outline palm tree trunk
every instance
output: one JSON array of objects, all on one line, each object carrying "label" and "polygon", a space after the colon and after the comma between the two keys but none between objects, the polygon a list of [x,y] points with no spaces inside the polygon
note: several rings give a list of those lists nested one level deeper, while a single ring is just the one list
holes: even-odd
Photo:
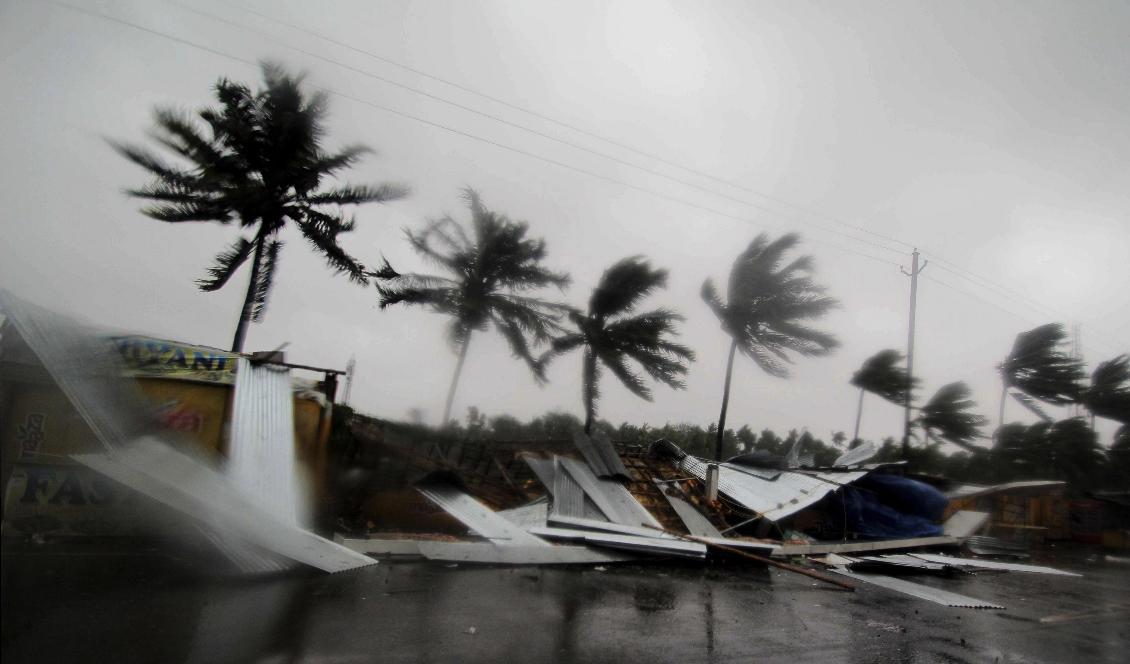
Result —
[{"label": "palm tree trunk", "polygon": [[721,461],[723,442],[730,389],[731,385],[732,370],[738,343],[735,339],[732,343],[728,358],[724,386],[724,391],[717,433],[715,455],[717,461]]},{"label": "palm tree trunk", "polygon": [[468,330],[467,336],[461,346],[460,352],[454,374],[450,385],[445,404],[441,426],[446,426],[448,423],[458,382],[463,368],[471,335]]},{"label": "palm tree trunk", "polygon": [[596,381],[596,357],[587,347],[584,352],[583,365],[583,398],[586,416],[584,427],[584,432],[586,435],[590,434],[595,415]]},{"label": "palm tree trunk", "polygon": [[1008,384],[1002,376],[1002,389],[999,408],[998,422],[998,426],[996,434],[996,437],[999,437],[1000,431],[1003,428],[1005,412],[1005,406],[1008,388]]},{"label": "palm tree trunk", "polygon": [[864,389],[861,388],[858,401],[857,414],[853,437],[849,444],[857,440],[858,440],[862,414],[862,409],[864,397]]},{"label": "palm tree trunk", "polygon": [[257,237],[252,260],[251,273],[245,298],[240,317],[232,344],[232,352],[238,353],[242,352],[248,326],[253,314],[255,302],[255,295],[257,288],[261,266],[262,250],[265,241],[263,237]]}]

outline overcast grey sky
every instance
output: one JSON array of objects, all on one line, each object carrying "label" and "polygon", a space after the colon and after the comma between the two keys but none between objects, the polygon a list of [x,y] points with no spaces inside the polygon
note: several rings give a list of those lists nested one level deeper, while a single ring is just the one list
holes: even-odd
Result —
[{"label": "overcast grey sky", "polygon": [[[799,230],[823,280],[844,305],[824,322],[844,343],[835,357],[798,362],[791,380],[769,378],[746,360],[736,365],[729,424],[783,430],[805,427],[821,437],[853,426],[856,394],[847,382],[862,360],[882,347],[906,348],[909,244],[931,261],[920,282],[916,368],[928,394],[947,381],[967,380],[994,425],[999,386],[994,369],[1018,332],[1044,322],[1081,323],[1085,358],[1091,363],[1130,349],[1130,4],[1122,0],[978,2],[233,2],[72,1],[83,7],[232,56],[236,59],[47,2],[1,0],[0,5],[0,201],[0,286],[45,305],[115,328],[221,347],[230,343],[247,275],[217,294],[199,293],[193,283],[237,229],[209,224],[165,225],[142,216],[120,190],[144,182],[144,174],[109,150],[102,137],[142,141],[156,104],[192,109],[211,102],[210,87],[220,76],[256,83],[259,71],[241,60],[273,59],[309,73],[309,82],[354,97],[331,96],[330,143],[366,142],[380,152],[352,172],[353,182],[399,180],[414,188],[409,200],[358,210],[358,227],[342,244],[369,264],[385,255],[400,269],[424,268],[403,242],[401,230],[447,211],[463,219],[458,188],[477,187],[488,205],[524,220],[548,242],[550,266],[572,272],[575,282],[564,298],[581,306],[605,266],[639,252],[671,270],[670,289],[652,299],[687,315],[684,341],[699,352],[683,393],[657,388],[654,404],[641,401],[607,378],[600,414],[614,423],[713,422],[717,417],[728,341],[697,293],[706,276],[725,281],[732,258],[760,231]],[[443,318],[423,311],[376,309],[376,293],[335,277],[297,236],[289,235],[265,322],[250,329],[248,349],[270,349],[288,341],[292,361],[340,368],[356,354],[355,406],[380,416],[402,418],[415,406],[436,420],[455,359],[443,339]],[[456,407],[528,417],[556,408],[580,414],[580,356],[569,356],[550,369],[551,384],[539,389],[498,338],[478,335],[473,341]],[[744,187],[734,188],[614,146],[318,38],[311,31]],[[719,196],[582,151],[372,78],[364,71],[726,195]],[[877,438],[901,433],[901,411],[874,398],[866,406],[862,435]],[[478,140],[375,108],[374,104],[476,136]],[[552,160],[632,185],[615,184],[544,160]],[[222,15],[248,28],[217,22],[190,9]],[[241,10],[267,11],[300,31]],[[968,281],[971,272],[1006,290]],[[1031,420],[1012,402],[1009,418]]]}]

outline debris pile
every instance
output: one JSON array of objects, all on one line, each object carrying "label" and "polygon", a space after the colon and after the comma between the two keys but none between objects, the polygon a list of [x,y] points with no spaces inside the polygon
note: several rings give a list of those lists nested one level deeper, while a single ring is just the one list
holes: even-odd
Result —
[{"label": "debris pile", "polygon": [[[804,466],[795,459],[778,460],[759,455],[744,455],[719,464],[700,459],[661,439],[644,449],[617,449],[605,435],[576,432],[570,447],[555,443],[544,450],[509,447],[507,459],[481,449],[470,457],[489,456],[498,476],[486,482],[482,471],[465,472],[436,446],[432,455],[415,455],[413,489],[462,528],[438,533],[387,531],[371,521],[364,535],[340,533],[334,539],[349,549],[372,555],[411,555],[444,562],[514,565],[604,564],[661,559],[698,563],[714,558],[769,564],[851,590],[857,581],[951,606],[1004,608],[993,604],[903,579],[914,574],[953,578],[981,570],[1068,574],[1050,568],[927,553],[928,549],[955,552],[969,540],[991,547],[992,538],[976,539],[990,519],[989,513],[963,509],[946,513],[951,501],[937,489],[899,474],[902,464],[867,464],[875,450],[850,450],[831,468]],[[708,487],[712,473],[717,472],[717,497],[710,501]]]}]

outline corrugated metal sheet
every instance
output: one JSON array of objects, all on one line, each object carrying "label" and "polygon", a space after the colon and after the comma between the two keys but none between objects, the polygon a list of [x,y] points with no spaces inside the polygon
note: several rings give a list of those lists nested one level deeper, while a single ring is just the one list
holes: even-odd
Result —
[{"label": "corrugated metal sheet", "polygon": [[634,497],[623,485],[616,481],[597,478],[586,465],[566,457],[558,457],[562,466],[582,488],[606,517],[611,521],[631,526],[651,525],[657,527],[662,526]]},{"label": "corrugated metal sheet", "polygon": [[583,517],[585,513],[584,502],[586,498],[585,493],[578,482],[568,473],[564,469],[559,459],[555,458],[553,464],[554,474],[552,484],[553,504],[551,512],[565,516]]},{"label": "corrugated metal sheet", "polygon": [[75,320],[25,301],[0,288],[0,311],[39,360],[80,415],[106,449],[124,446],[138,436],[153,433],[152,418],[144,400],[134,382],[121,379],[124,371],[119,354],[112,342]]},{"label": "corrugated metal sheet", "polygon": [[1004,606],[970,597],[897,578],[881,575],[859,573],[836,567],[833,571],[842,575],[921,599],[950,607],[998,609],[1004,609]]},{"label": "corrugated metal sheet", "polygon": [[532,533],[544,537],[569,541],[582,541],[590,545],[633,551],[655,555],[698,558],[704,558],[706,551],[706,545],[674,539],[668,539],[573,529],[546,527],[530,529]]},{"label": "corrugated metal sheet", "polygon": [[990,515],[986,512],[960,510],[953,513],[943,524],[943,534],[963,539],[970,537],[980,529],[988,522]]},{"label": "corrugated metal sheet", "polygon": [[977,485],[961,485],[946,492],[946,496],[951,499],[958,498],[969,498],[993,494],[1002,492],[1015,491],[1047,489],[1062,487],[1067,483],[1063,481],[1037,480],[1018,481],[989,486]]},{"label": "corrugated metal sheet", "polygon": [[430,560],[473,563],[520,565],[585,564],[601,564],[635,560],[636,556],[619,552],[595,549],[584,546],[563,545],[549,546],[527,546],[523,545],[499,546],[489,543],[420,541],[418,545],[420,553]]},{"label": "corrugated metal sheet", "polygon": [[[726,497],[738,503],[746,509],[762,515],[770,521],[780,520],[816,503],[829,493],[866,475],[870,471],[832,472],[822,472],[772,471],[777,477],[771,480],[758,476],[762,471],[724,462],[719,468],[719,491]],[[685,455],[678,462],[681,469],[702,481],[706,480],[707,462],[690,455]]]},{"label": "corrugated metal sheet", "polygon": [[417,485],[416,489],[447,512],[483,537],[501,545],[549,546],[545,542],[533,536],[456,487],[443,482],[433,481]]},{"label": "corrugated metal sheet", "polygon": [[718,538],[722,537],[720,531],[703,515],[692,505],[679,497],[668,495],[662,482],[656,481],[660,491],[686,526],[690,534],[696,536]]},{"label": "corrugated metal sheet", "polygon": [[292,525],[304,525],[307,519],[299,491],[295,457],[293,399],[289,369],[265,364],[253,365],[247,359],[238,358],[233,400],[227,472],[234,485],[241,488],[254,502],[283,522]]},{"label": "corrugated metal sheet", "polygon": [[837,467],[846,467],[863,463],[876,455],[878,451],[878,448],[873,441],[866,441],[858,446],[848,450],[841,455],[834,461],[833,465]]},{"label": "corrugated metal sheet", "polygon": [[920,554],[916,553],[906,555],[923,560],[946,565],[1033,573],[1079,577],[1084,575],[1048,567],[1032,565],[1001,562],[978,559],[971,559],[935,554]]},{"label": "corrugated metal sheet", "polygon": [[549,506],[549,501],[545,496],[526,505],[496,512],[497,514],[522,528],[527,528],[535,526],[544,526],[547,522]]},{"label": "corrugated metal sheet", "polygon": [[602,478],[611,477],[621,477],[630,481],[630,476],[607,436],[601,433],[590,436],[581,431],[575,431],[573,438],[575,445],[581,453],[595,475]]},{"label": "corrugated metal sheet", "polygon": [[[328,572],[337,572],[375,564],[374,560],[284,522],[264,510],[231,485],[227,478],[205,464],[154,438],[144,438],[109,454],[74,455],[75,460],[137,491],[202,522],[221,536],[245,540],[271,552]],[[267,566],[269,562],[261,561],[258,565]]]}]

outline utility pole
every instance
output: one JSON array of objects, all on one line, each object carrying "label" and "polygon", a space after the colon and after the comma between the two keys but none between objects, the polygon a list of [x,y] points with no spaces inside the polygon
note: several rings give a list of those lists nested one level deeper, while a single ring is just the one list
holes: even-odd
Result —
[{"label": "utility pole", "polygon": [[915,328],[916,300],[918,276],[925,268],[929,261],[924,261],[919,265],[919,252],[915,247],[912,254],[912,267],[910,273],[900,267],[903,274],[911,278],[907,359],[907,386],[904,421],[904,432],[902,444],[902,456],[905,461],[908,456],[910,441],[912,393]]},{"label": "utility pole", "polygon": [[346,367],[346,381],[344,395],[342,402],[346,406],[350,405],[352,383],[354,376],[356,362],[355,361],[355,356],[351,356]]}]

